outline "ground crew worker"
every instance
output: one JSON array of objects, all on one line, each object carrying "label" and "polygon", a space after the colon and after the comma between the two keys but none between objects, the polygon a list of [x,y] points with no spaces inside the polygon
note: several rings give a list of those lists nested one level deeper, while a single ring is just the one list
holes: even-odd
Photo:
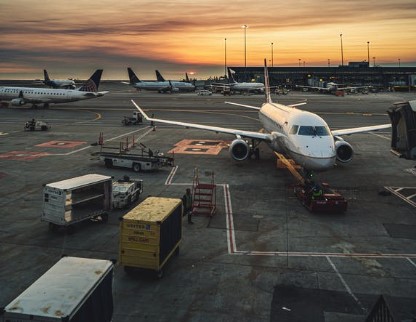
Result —
[{"label": "ground crew worker", "polygon": [[184,207],[184,215],[185,213],[188,217],[188,222],[189,224],[193,224],[192,219],[192,208],[193,202],[190,188],[187,188],[186,191],[187,192],[183,195],[182,200]]},{"label": "ground crew worker", "polygon": [[312,191],[312,200],[315,200],[320,198],[323,194],[322,188],[318,185],[315,185]]}]

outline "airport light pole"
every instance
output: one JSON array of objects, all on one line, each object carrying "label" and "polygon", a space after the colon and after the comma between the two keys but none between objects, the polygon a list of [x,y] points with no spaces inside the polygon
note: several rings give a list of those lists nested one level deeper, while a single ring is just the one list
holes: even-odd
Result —
[{"label": "airport light pole", "polygon": [[370,63],[370,59],[369,46],[370,42],[368,40],[367,43],[367,47],[368,61],[367,59],[368,63],[369,65]]},{"label": "airport light pole", "polygon": [[272,68],[274,63],[273,52],[273,41],[271,44],[271,58]]},{"label": "airport light pole", "polygon": [[342,59],[341,64],[342,67],[344,64],[343,48],[342,36],[342,32],[340,35],[341,49],[341,61]]},{"label": "airport light pole", "polygon": [[401,62],[401,59],[399,57],[398,61],[398,65],[400,69]]},{"label": "airport light pole", "polygon": [[330,67],[330,59],[328,59],[328,67]]},{"label": "airport light pole", "polygon": [[299,67],[301,67],[301,59],[298,59],[299,63]]},{"label": "airport light pole", "polygon": [[376,57],[373,56],[373,67],[377,66],[376,65],[375,60]]},{"label": "airport light pole", "polygon": [[248,27],[248,25],[242,25],[242,27],[244,30],[244,65],[246,69],[247,52],[246,35],[246,31]]},{"label": "airport light pole", "polygon": [[227,77],[227,38],[224,39],[225,43],[225,47],[224,60],[224,76]]}]

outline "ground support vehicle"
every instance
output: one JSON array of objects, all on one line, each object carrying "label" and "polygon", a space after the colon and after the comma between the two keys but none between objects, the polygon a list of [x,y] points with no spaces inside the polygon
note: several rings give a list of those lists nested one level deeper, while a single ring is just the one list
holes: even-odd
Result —
[{"label": "ground support vehicle", "polygon": [[113,208],[125,208],[131,205],[134,201],[138,200],[140,195],[143,191],[143,180],[135,179],[130,179],[127,175],[123,179],[113,182],[112,192],[113,194],[113,200],[112,202]]},{"label": "ground support vehicle", "polygon": [[148,153],[144,153],[116,152],[106,152],[102,151],[92,155],[98,155],[100,160],[104,161],[106,167],[110,168],[113,167],[120,167],[132,169],[135,172],[155,170],[165,166],[174,166],[174,161],[173,157],[169,157],[159,153],[155,156],[152,152]]},{"label": "ground support vehicle", "polygon": [[164,267],[170,258],[175,254],[179,254],[179,247],[182,237],[182,224],[183,208],[181,199],[157,197],[149,197],[140,204],[128,212],[122,219],[120,225],[119,262],[125,269],[127,273],[135,268],[140,269],[151,270],[155,272],[159,278],[163,276],[163,271]]},{"label": "ground support vehicle", "polygon": [[3,316],[0,315],[1,321],[8,322],[64,321],[73,322],[89,321],[94,322],[111,322],[113,313],[113,300],[112,289],[114,264],[108,260],[72,257],[63,257],[43,275],[3,309]]},{"label": "ground support vehicle", "polygon": [[315,185],[311,184],[298,184],[294,186],[294,192],[297,197],[308,210],[312,212],[321,212],[338,213],[342,213],[346,211],[348,203],[346,199],[342,195],[335,191],[331,189],[327,183],[322,183],[319,185],[323,192],[318,196],[313,196],[313,190]]},{"label": "ground support vehicle", "polygon": [[140,112],[136,111],[133,111],[133,117],[124,116],[124,120],[123,118],[122,123],[124,125],[137,125],[143,122],[143,118]]},{"label": "ground support vehicle", "polygon": [[53,230],[60,226],[67,227],[78,222],[90,219],[100,219],[105,223],[108,219],[108,213],[111,209],[112,203],[112,177],[96,174],[88,174],[83,176],[73,178],[57,182],[46,184],[43,191],[43,212],[41,218],[42,221],[49,222],[50,229]]},{"label": "ground support vehicle", "polygon": [[46,131],[50,129],[51,128],[49,124],[43,121],[37,121],[33,119],[31,121],[27,121],[25,124],[24,129],[26,131],[36,131],[34,130]]}]

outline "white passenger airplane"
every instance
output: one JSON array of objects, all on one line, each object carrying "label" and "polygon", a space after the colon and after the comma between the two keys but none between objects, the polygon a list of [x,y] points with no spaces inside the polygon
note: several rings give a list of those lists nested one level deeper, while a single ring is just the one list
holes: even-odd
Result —
[{"label": "white passenger airplane", "polygon": [[342,84],[340,84],[333,82],[327,82],[324,87],[316,86],[296,85],[297,88],[301,88],[306,91],[311,90],[316,90],[323,93],[334,93],[338,90],[348,91],[351,92],[355,92],[360,90],[368,93],[369,86],[342,86]]},{"label": "white passenger airplane", "polygon": [[246,92],[263,93],[266,86],[262,83],[254,82],[237,82],[232,74],[236,73],[228,67],[228,83],[214,83],[210,86],[213,87],[215,91],[220,89],[220,90],[224,91],[225,89],[229,90],[233,92]]},{"label": "white passenger airplane", "polygon": [[157,91],[162,93],[165,92],[174,92],[187,91],[191,91],[195,90],[195,86],[193,84],[184,82],[174,81],[141,81],[130,67],[127,68],[130,82],[129,84],[139,90]]},{"label": "white passenger airplane", "polygon": [[45,108],[48,108],[50,103],[62,103],[71,102],[88,99],[104,96],[108,91],[97,92],[103,70],[99,68],[84,84],[84,85],[77,89],[51,89],[27,87],[0,87],[0,100],[10,101],[12,106],[21,106],[31,102],[33,108],[39,104],[43,104]]},{"label": "white passenger airplane", "polygon": [[[149,117],[132,99],[132,102],[147,120],[157,122],[230,134],[236,137],[230,145],[230,154],[236,160],[246,160],[258,142],[266,142],[273,151],[284,153],[307,171],[322,171],[332,168],[337,160],[344,163],[351,161],[353,154],[353,150],[350,144],[343,140],[340,135],[374,131],[391,127],[390,124],[363,127],[331,131],[325,121],[320,117],[313,113],[294,108],[305,103],[286,106],[278,103],[273,103],[271,99],[267,66],[265,61],[264,73],[265,77],[265,86],[266,101],[261,108],[249,105],[225,102],[231,104],[259,110],[259,119],[267,133],[248,131],[189,123],[153,118]],[[251,147],[247,139],[254,140]]]},{"label": "white passenger airplane", "polygon": [[48,73],[46,69],[44,69],[44,79],[43,83],[48,86],[54,88],[59,88],[74,89],[76,88],[74,80],[68,79],[63,80],[57,79],[50,79]]}]

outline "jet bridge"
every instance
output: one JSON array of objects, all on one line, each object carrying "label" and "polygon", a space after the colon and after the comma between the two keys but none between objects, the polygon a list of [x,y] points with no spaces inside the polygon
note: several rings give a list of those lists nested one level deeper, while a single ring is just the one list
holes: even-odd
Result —
[{"label": "jet bridge", "polygon": [[416,160],[416,100],[411,101],[396,103],[391,107],[387,111],[391,120],[392,128],[392,139],[391,144],[392,152],[402,158],[405,158],[409,160]]}]

